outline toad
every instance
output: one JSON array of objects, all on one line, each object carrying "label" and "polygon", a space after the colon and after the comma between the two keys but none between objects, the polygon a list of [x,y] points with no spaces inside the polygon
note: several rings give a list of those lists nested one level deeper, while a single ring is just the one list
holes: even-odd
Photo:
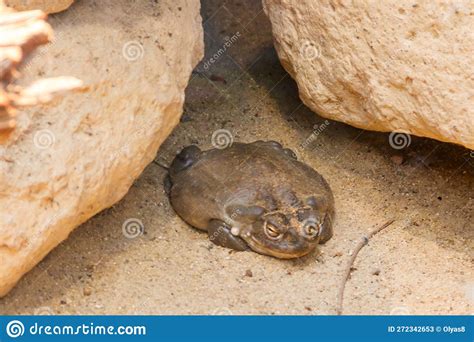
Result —
[{"label": "toad", "polygon": [[285,259],[301,257],[313,251],[318,244],[327,242],[333,235],[332,225],[334,220],[334,200],[332,192],[326,180],[311,167],[297,160],[295,153],[274,141],[257,141],[252,143],[235,143],[224,149],[213,149],[202,152],[195,144],[184,148],[175,158],[170,167],[168,180],[170,200],[173,208],[182,219],[192,226],[207,232],[210,240],[217,245],[241,251],[249,249],[259,253]]}]

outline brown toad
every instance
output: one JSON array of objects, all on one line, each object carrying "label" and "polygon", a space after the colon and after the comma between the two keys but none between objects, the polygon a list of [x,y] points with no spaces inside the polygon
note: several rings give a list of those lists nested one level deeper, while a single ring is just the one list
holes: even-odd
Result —
[{"label": "brown toad", "polygon": [[195,145],[188,146],[177,155],[169,169],[170,193],[171,203],[177,214],[190,225],[208,232],[210,240],[218,245],[238,250],[245,250],[249,248],[259,253],[286,259],[300,257],[314,250],[318,243],[323,243],[331,238],[334,215],[334,200],[330,187],[321,175],[304,163],[297,161],[295,154],[274,141],[257,141],[249,144],[235,143],[227,148],[202,151]]}]

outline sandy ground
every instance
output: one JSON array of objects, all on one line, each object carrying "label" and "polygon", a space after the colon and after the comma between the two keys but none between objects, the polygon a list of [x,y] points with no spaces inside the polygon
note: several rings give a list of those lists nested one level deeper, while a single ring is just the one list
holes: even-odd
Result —
[{"label": "sandy ground", "polygon": [[[325,120],[308,110],[299,100],[296,85],[281,67],[272,45],[269,23],[257,1],[205,1],[202,8],[207,55],[194,73],[187,90],[185,110],[181,123],[161,148],[157,158],[160,163],[168,164],[178,150],[192,142],[205,149],[212,147],[211,136],[216,129],[227,129],[236,141],[248,142],[259,139],[277,140],[296,151],[299,157],[326,177],[335,193],[337,216],[334,237],[317,252],[298,260],[283,261],[249,252],[233,252],[210,244],[206,234],[190,228],[175,215],[164,192],[162,182],[166,170],[155,164],[150,165],[121,202],[98,215],[79,228],[21,281],[9,295],[0,301],[0,313],[13,314],[334,314],[338,287],[351,252],[365,233],[390,219],[396,219],[394,224],[372,239],[359,255],[351,278],[347,283],[344,314],[469,314],[474,312],[473,247],[473,224],[474,154],[463,148],[427,139],[411,137],[411,145],[399,150],[390,147],[388,134],[364,131],[333,121],[319,127]],[[144,235],[131,239],[122,234],[122,224],[130,218],[139,219],[145,227]],[[233,42],[221,55],[217,51],[225,46],[226,38]],[[219,54],[213,63],[209,60],[214,54]]]}]

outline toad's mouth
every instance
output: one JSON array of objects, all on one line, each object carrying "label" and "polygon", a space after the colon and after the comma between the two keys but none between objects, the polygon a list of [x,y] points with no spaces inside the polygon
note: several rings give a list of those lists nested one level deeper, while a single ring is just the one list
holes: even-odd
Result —
[{"label": "toad's mouth", "polygon": [[273,249],[263,245],[263,244],[252,235],[249,239],[245,239],[250,248],[256,252],[267,255],[282,259],[289,259],[298,258],[306,255],[311,252],[316,248],[317,244],[308,245],[308,248],[302,249],[300,250],[284,251]]}]

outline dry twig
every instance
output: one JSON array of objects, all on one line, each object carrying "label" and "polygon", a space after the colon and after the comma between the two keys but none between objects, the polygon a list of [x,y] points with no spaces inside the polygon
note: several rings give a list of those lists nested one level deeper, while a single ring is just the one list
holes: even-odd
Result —
[{"label": "dry twig", "polygon": [[358,254],[363,247],[368,244],[369,240],[375,235],[392,224],[395,220],[391,219],[384,224],[375,229],[365,236],[362,239],[358,244],[354,250],[349,260],[346,268],[344,274],[341,284],[339,288],[338,297],[337,314],[341,315],[343,311],[343,302],[344,296],[345,286],[348,280],[356,258]]}]

